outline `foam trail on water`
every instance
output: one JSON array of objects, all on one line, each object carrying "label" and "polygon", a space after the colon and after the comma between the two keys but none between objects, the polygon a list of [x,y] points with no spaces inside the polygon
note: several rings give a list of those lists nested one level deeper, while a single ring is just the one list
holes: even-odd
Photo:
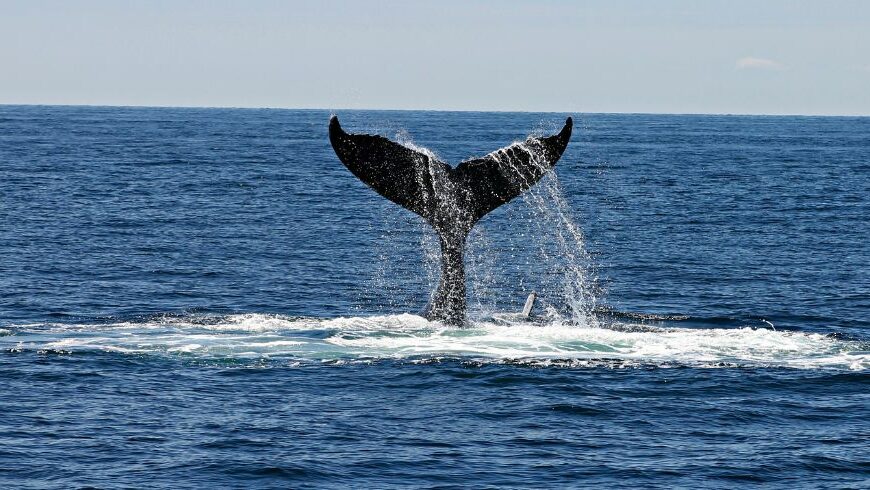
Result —
[{"label": "foam trail on water", "polygon": [[101,352],[209,360],[232,359],[285,359],[310,362],[395,359],[415,361],[453,358],[488,363],[517,362],[534,365],[582,366],[618,362],[620,366],[633,365],[716,367],[782,367],[802,369],[839,369],[863,371],[870,369],[870,341],[836,339],[824,334],[773,330],[757,327],[704,329],[686,328],[659,328],[623,323],[611,328],[555,322],[544,325],[520,321],[496,320],[473,322],[469,328],[448,327],[411,314],[325,319],[256,314],[223,316],[207,315],[159,317],[138,321],[97,324],[38,324],[6,327],[10,334],[0,337],[0,352],[84,353]]}]

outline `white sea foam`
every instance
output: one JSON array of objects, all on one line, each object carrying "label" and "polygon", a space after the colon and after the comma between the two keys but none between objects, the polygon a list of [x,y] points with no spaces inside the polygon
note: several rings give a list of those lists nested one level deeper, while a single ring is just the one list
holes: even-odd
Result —
[{"label": "white sea foam", "polygon": [[108,324],[47,324],[10,327],[10,335],[0,337],[0,350],[52,352],[101,351],[140,354],[198,356],[216,358],[287,357],[305,361],[377,359],[407,359],[413,361],[448,357],[493,362],[559,363],[580,366],[595,360],[616,360],[635,364],[658,365],[787,367],[805,369],[829,368],[859,370],[870,370],[870,342],[844,340],[818,333],[778,331],[768,328],[656,328],[620,323],[613,328],[557,323],[543,325],[524,322],[486,321],[473,323],[469,328],[450,327],[410,314],[366,317],[344,317],[328,319],[302,318],[260,314],[222,316],[161,317],[146,321]]}]

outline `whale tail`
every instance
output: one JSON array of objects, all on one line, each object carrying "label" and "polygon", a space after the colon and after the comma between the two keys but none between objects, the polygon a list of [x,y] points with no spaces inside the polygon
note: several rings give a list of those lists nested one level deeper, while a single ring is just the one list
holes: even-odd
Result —
[{"label": "whale tail", "polygon": [[438,288],[435,292],[426,311],[427,318],[457,325],[465,323],[466,296],[463,257],[465,240],[473,225],[491,211],[520,195],[540,180],[558,162],[570,139],[573,123],[569,116],[561,132],[549,137],[532,137],[481,157],[463,161],[454,168],[432,156],[376,135],[346,133],[341,127],[337,117],[332,115],[329,124],[329,138],[335,152],[343,164],[357,177],[385,198],[423,217],[438,232],[442,254],[442,273]]}]

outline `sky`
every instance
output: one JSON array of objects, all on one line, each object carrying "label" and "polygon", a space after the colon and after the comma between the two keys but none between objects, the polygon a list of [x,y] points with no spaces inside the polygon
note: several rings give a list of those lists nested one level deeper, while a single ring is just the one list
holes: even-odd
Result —
[{"label": "sky", "polygon": [[630,1],[508,0],[366,1],[82,0],[76,1],[0,0],[0,104],[59,104],[354,109],[494,110],[507,111],[870,115],[870,2],[858,0],[801,1],[685,0]]}]

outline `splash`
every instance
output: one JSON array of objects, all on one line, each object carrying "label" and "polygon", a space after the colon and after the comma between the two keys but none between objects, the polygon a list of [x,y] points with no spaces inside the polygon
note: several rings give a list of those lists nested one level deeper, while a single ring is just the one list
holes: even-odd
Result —
[{"label": "splash", "polygon": [[[576,223],[555,172],[549,171],[552,165],[538,146],[538,141],[529,139],[491,153],[485,157],[498,162],[502,167],[512,169],[522,180],[528,171],[519,168],[520,161],[509,152],[526,154],[529,161],[521,165],[536,167],[544,176],[539,182],[525,181],[529,188],[517,199],[505,206],[507,214],[496,212],[501,218],[485,218],[472,229],[466,243],[465,266],[469,319],[483,319],[497,312],[517,310],[529,292],[537,291],[540,305],[537,312],[555,321],[570,321],[576,325],[595,326],[597,321],[592,313],[598,301],[595,276],[589,254],[585,250],[584,239],[580,226]],[[442,274],[440,245],[435,232],[421,220],[416,220],[422,265],[414,269],[425,271],[425,285],[420,286],[434,295]],[[387,258],[392,257],[407,260],[390,239],[385,239],[380,246],[380,265],[368,289],[389,289],[396,292],[395,281],[408,281],[408,277],[397,274],[396,266]],[[435,152],[414,143],[406,132],[399,132],[395,139],[403,145],[432,160],[440,160]],[[381,311],[417,311],[418,306],[404,305],[395,301],[396,294],[389,294],[390,309]],[[388,225],[394,228],[408,224],[394,219]],[[433,170],[427,165],[417,165],[418,171]],[[490,235],[501,237],[497,243],[490,239]],[[494,234],[488,231],[505,227]],[[428,180],[442,181],[430,175]]]},{"label": "splash", "polygon": [[780,367],[800,369],[834,369],[864,371],[870,369],[870,342],[840,339],[820,333],[777,331],[760,325],[737,328],[664,328],[620,322],[609,328],[598,326],[579,326],[569,321],[541,324],[493,318],[474,322],[467,328],[449,327],[411,314],[323,319],[257,314],[217,316],[203,315],[157,317],[136,321],[95,324],[37,324],[6,327],[10,334],[0,337],[0,352],[37,352],[45,354],[77,354],[95,352],[213,361],[232,360],[264,360],[313,363],[394,360],[413,362],[436,362],[446,359],[480,363],[507,363],[534,366],[584,367],[589,366],[653,366],[662,367],[685,366],[708,368],[737,367]]},{"label": "splash", "polygon": [[542,296],[548,307],[550,316],[557,316],[566,309],[574,324],[593,327],[597,325],[597,320],[593,313],[598,302],[595,292],[595,278],[593,274],[593,263],[586,249],[584,237],[580,228],[574,220],[555,172],[550,172],[538,185],[523,196],[525,208],[519,211],[533,227],[532,236],[537,237],[534,246],[546,277],[554,278],[553,282],[543,284],[544,290]]},{"label": "splash", "polygon": [[[508,205],[505,226],[515,230],[503,230],[499,235],[506,237],[507,243],[497,249],[486,239],[485,221],[477,225],[482,231],[469,237],[469,259],[473,293],[479,305],[487,304],[482,295],[495,295],[496,281],[495,265],[506,262],[496,257],[501,251],[513,253],[524,248],[532,250],[533,263],[528,261],[523,265],[537,272],[536,277],[543,279],[536,286],[544,315],[552,321],[569,321],[575,325],[597,327],[597,320],[593,313],[597,303],[594,269],[590,256],[586,250],[584,236],[571,211],[555,171],[547,171],[542,179],[522,194],[518,202]],[[548,169],[547,162],[525,142],[514,142],[514,146],[528,155],[532,163],[542,169]],[[513,160],[500,149],[488,155],[506,165],[512,165]],[[520,282],[528,271],[515,271]],[[490,302],[485,314],[495,311],[494,305]]]}]

